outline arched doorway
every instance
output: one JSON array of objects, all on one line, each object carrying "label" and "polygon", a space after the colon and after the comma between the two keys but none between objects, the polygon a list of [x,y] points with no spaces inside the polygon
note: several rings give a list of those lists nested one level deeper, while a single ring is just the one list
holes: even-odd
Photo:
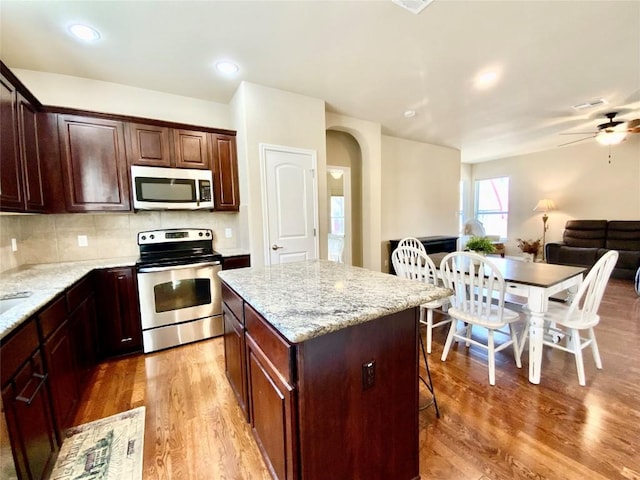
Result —
[{"label": "arched doorway", "polygon": [[[330,224],[328,230],[329,257],[336,259],[340,240],[340,219],[339,214],[340,196],[344,197],[346,191],[348,196],[342,204],[350,203],[348,211],[343,217],[346,224],[344,225],[345,241],[349,242],[345,249],[350,255],[342,255],[342,260],[346,261],[350,257],[352,266],[363,266],[363,262],[362,175],[362,154],[360,146],[354,137],[348,133],[334,130],[327,130],[326,134],[327,162],[327,193],[329,213],[328,217]],[[348,175],[338,175],[339,170],[343,172],[349,171]],[[334,211],[331,210],[333,196]]]}]

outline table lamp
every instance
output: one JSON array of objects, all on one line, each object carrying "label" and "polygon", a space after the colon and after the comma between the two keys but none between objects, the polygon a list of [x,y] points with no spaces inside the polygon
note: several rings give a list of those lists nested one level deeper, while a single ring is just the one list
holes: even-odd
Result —
[{"label": "table lamp", "polygon": [[543,221],[542,251],[543,255],[543,261],[546,261],[545,254],[546,232],[548,228],[547,222],[548,218],[547,212],[556,209],[556,206],[553,200],[547,199],[540,199],[537,203],[533,210],[536,211],[542,211],[543,213],[542,219]]}]

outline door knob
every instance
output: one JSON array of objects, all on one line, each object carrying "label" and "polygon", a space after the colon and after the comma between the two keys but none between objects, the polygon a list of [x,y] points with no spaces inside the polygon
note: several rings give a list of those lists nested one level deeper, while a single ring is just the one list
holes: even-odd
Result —
[{"label": "door knob", "polygon": [[273,244],[271,248],[272,248],[273,251],[277,251],[276,250],[284,248],[284,247],[276,245],[277,244]]}]

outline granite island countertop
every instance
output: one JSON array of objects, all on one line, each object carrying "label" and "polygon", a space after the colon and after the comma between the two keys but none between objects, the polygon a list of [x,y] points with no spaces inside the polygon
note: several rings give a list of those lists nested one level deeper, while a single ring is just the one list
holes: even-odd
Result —
[{"label": "granite island countertop", "polygon": [[138,256],[134,257],[127,257],[81,261],[26,265],[0,273],[0,298],[13,295],[18,292],[28,292],[31,293],[15,306],[0,314],[0,340],[52,300],[94,269],[130,266],[134,266]]},{"label": "granite island countertop", "polygon": [[219,272],[219,276],[291,343],[297,343],[354,325],[408,309],[450,295],[450,290],[388,274],[323,260],[316,260],[263,267],[253,267]]}]

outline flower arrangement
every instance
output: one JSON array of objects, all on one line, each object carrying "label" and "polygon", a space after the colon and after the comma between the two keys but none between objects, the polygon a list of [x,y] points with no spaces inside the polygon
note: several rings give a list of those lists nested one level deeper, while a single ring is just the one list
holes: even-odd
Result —
[{"label": "flower arrangement", "polygon": [[541,245],[541,239],[533,240],[517,238],[517,243],[518,247],[525,253],[529,253],[534,255],[537,255]]},{"label": "flower arrangement", "polygon": [[491,240],[486,237],[472,236],[466,245],[466,249],[472,251],[486,253],[495,253],[496,249]]}]

